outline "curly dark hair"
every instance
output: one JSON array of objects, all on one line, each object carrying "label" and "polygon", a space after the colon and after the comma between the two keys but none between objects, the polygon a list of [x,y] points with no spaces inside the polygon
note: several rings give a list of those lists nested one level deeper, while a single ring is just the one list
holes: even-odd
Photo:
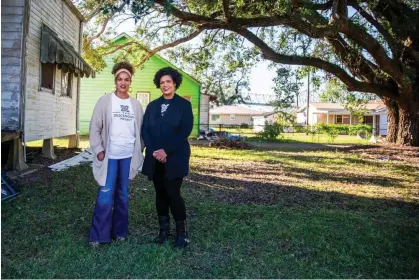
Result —
[{"label": "curly dark hair", "polygon": [[161,77],[167,75],[171,77],[176,85],[176,90],[179,88],[182,82],[182,74],[175,69],[174,69],[170,67],[166,67],[157,71],[154,77],[153,81],[156,86],[156,88],[160,88],[160,81]]},{"label": "curly dark hair", "polygon": [[[123,62],[119,62],[114,65],[111,72],[114,76],[116,72],[121,69],[127,69],[131,74],[132,76],[134,73],[134,68],[131,63],[130,63],[127,61],[121,61]],[[115,78],[116,80],[116,77]]]}]

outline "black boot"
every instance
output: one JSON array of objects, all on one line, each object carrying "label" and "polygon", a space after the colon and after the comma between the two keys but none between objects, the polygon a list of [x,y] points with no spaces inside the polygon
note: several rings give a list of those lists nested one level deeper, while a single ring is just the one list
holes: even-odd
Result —
[{"label": "black boot", "polygon": [[186,221],[177,221],[176,224],[176,232],[177,234],[176,239],[174,244],[174,248],[183,248],[187,246],[189,242],[188,235],[186,228]]},{"label": "black boot", "polygon": [[169,234],[169,228],[170,220],[169,216],[159,216],[159,223],[160,227],[159,234],[155,239],[155,243],[162,244],[163,244],[167,241]]}]

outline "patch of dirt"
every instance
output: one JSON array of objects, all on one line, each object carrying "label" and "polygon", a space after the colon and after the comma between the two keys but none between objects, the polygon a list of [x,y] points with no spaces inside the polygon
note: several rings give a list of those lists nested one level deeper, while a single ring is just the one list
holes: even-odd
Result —
[{"label": "patch of dirt", "polygon": [[34,147],[27,147],[27,163],[30,164],[41,164],[47,166],[48,166],[53,164],[64,160],[75,156],[82,151],[82,149],[76,148],[65,148],[55,147],[54,149],[55,155],[58,157],[55,159],[49,159],[42,156],[41,151],[42,153],[42,148]]},{"label": "patch of dirt", "polygon": [[[361,175],[349,171],[343,172],[339,169],[326,171],[306,169],[302,167],[296,167],[284,161],[272,159],[263,162],[247,161],[230,161],[222,158],[212,160],[208,165],[198,161],[191,164],[191,173],[185,180],[188,191],[195,197],[233,204],[258,204],[271,205],[279,203],[286,205],[334,205],[340,208],[357,209],[369,205],[374,208],[373,203],[377,209],[388,206],[405,207],[410,203],[404,202],[402,196],[398,196],[398,191],[391,188],[400,185],[402,179],[380,176],[373,174],[363,174]],[[338,149],[338,151],[359,154],[361,158],[366,159],[365,164],[377,165],[373,162],[390,161],[400,168],[400,172],[409,172],[414,175],[415,165],[419,166],[419,148],[390,145],[356,145]],[[382,195],[373,199],[366,197],[355,195],[357,188],[364,188],[363,192],[369,192],[368,186],[374,186],[371,191],[378,186],[383,188]],[[310,184],[324,180],[335,184],[337,189],[332,192],[314,185],[306,187],[301,184]],[[312,161],[301,153],[296,153],[290,156],[295,160]],[[339,188],[348,192],[338,192]]]},{"label": "patch of dirt", "polygon": [[[14,174],[14,180],[18,185],[23,186],[30,186],[35,184],[39,182],[44,182],[48,185],[50,185],[52,181],[53,173],[48,167],[48,166],[53,164],[75,156],[82,151],[81,149],[75,148],[64,148],[56,147],[54,148],[56,159],[48,159],[42,156],[42,148],[34,147],[27,147],[27,163],[29,166],[29,170],[27,170]],[[43,165],[42,169],[37,165]]]},{"label": "patch of dirt", "polygon": [[419,147],[403,146],[399,145],[387,144],[382,144],[378,145],[357,145],[341,149],[343,150],[341,151],[359,154],[362,159],[368,159],[380,161],[399,161],[413,164],[419,166]]}]

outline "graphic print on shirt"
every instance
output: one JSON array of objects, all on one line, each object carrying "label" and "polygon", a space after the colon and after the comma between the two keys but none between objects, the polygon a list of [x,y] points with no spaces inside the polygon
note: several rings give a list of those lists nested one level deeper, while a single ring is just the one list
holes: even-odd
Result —
[{"label": "graphic print on shirt", "polygon": [[113,116],[114,118],[118,118],[122,121],[127,121],[129,122],[134,120],[134,113],[131,113],[129,110],[129,105],[120,105],[120,111],[115,111],[113,112]]},{"label": "graphic print on shirt", "polygon": [[164,115],[168,108],[170,104],[161,104],[161,116],[165,116]]}]

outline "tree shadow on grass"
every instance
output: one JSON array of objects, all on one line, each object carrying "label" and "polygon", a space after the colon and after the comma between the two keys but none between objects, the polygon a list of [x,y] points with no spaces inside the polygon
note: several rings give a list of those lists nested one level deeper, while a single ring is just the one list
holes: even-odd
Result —
[{"label": "tree shadow on grass", "polygon": [[289,182],[278,180],[278,183],[265,182],[219,177],[211,175],[192,173],[185,181],[185,188],[191,197],[214,200],[220,202],[234,204],[276,205],[275,204],[321,208],[322,207],[332,207],[352,210],[357,209],[362,209],[366,211],[371,211],[384,208],[398,207],[409,209],[419,215],[419,205],[394,199],[373,198],[369,198],[333,191],[320,191],[294,186]]}]

